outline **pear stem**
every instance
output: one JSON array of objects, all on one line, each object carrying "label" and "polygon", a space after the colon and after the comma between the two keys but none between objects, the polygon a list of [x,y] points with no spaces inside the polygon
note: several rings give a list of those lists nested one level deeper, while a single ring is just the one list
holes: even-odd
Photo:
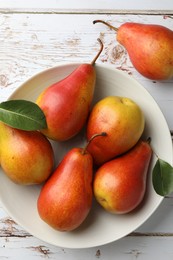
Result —
[{"label": "pear stem", "polygon": [[151,137],[148,137],[146,141],[149,145],[151,142]]},{"label": "pear stem", "polygon": [[171,137],[173,138],[173,130],[170,130]]},{"label": "pear stem", "polygon": [[100,132],[102,133],[94,134],[87,143],[85,147],[84,147],[82,151],[82,155],[84,155],[86,152],[88,146],[91,142],[92,140],[99,136],[105,136],[108,134],[105,132]]},{"label": "pear stem", "polygon": [[91,63],[91,65],[94,65],[96,61],[100,55],[103,49],[103,47],[104,47],[102,42],[100,38],[97,39],[100,44],[100,49],[96,56],[94,58]]},{"label": "pear stem", "polygon": [[153,152],[157,158],[158,160],[159,158],[159,157],[155,150],[154,149],[151,145],[151,141],[152,141],[151,137],[148,137],[146,141],[151,147]]},{"label": "pear stem", "polygon": [[109,27],[110,28],[117,32],[118,30],[119,29],[106,22],[101,20],[95,20],[94,19],[93,24],[98,23],[102,23]]}]

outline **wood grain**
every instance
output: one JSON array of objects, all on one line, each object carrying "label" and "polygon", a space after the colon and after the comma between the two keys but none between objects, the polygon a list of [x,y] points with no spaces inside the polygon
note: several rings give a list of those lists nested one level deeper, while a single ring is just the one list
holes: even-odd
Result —
[{"label": "wood grain", "polygon": [[172,80],[165,82],[150,81],[139,75],[133,67],[124,48],[117,43],[115,33],[101,24],[92,25],[93,20],[100,18],[109,22],[118,27],[123,23],[127,21],[132,21],[146,23],[152,23],[161,24],[169,28],[173,28],[173,20],[169,16],[161,15],[109,15],[85,15],[39,14],[0,14],[0,21],[1,26],[0,37],[1,46],[0,53],[1,58],[0,81],[0,86],[1,92],[0,101],[4,100],[21,84],[30,77],[40,71],[56,65],[62,62],[90,62],[94,56],[98,48],[97,38],[100,37],[104,43],[104,51],[97,63],[105,63],[109,64],[113,67],[122,70],[137,79],[150,93],[156,100],[163,112],[168,122],[170,129],[173,129],[172,115],[171,112],[173,109],[173,95]]},{"label": "wood grain", "polygon": [[148,14],[154,13],[158,14],[165,13],[170,13],[173,8],[173,4],[172,0],[159,1],[155,0],[150,1],[150,0],[141,1],[135,0],[125,0],[121,1],[117,0],[96,0],[92,1],[68,0],[59,1],[55,0],[48,1],[46,0],[38,0],[36,1],[32,0],[28,1],[14,0],[7,0],[3,1],[0,1],[0,7],[1,11],[6,12],[44,12],[44,13],[48,12],[69,13],[128,13],[132,12],[135,13],[150,13]]}]

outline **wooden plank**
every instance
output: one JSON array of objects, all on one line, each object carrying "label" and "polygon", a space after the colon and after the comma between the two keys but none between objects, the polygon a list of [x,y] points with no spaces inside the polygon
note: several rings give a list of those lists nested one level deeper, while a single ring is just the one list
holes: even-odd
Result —
[{"label": "wooden plank", "polygon": [[64,1],[53,0],[49,1],[45,0],[38,0],[36,1],[32,0],[28,1],[14,0],[0,0],[0,7],[2,10],[15,11],[34,11],[41,12],[46,11],[51,12],[49,11],[58,12],[72,12],[70,11],[77,12],[104,12],[104,13],[108,12],[112,12],[121,11],[119,12],[128,11],[139,12],[143,11],[160,12],[170,12],[170,10],[173,10],[173,1],[171,0],[160,1],[156,0],[151,1],[149,0],[137,1],[139,0],[125,0],[121,1],[117,0],[94,0],[90,1],[70,0],[62,0]]},{"label": "wooden plank", "polygon": [[18,237],[0,238],[0,258],[3,259],[21,260],[26,259],[38,260],[39,259],[62,260],[66,259],[67,260],[89,260],[87,259],[94,260],[98,259],[105,260],[116,260],[114,259],[122,260],[141,259],[139,260],[154,259],[161,260],[165,259],[168,260],[172,260],[173,256],[173,250],[171,246],[173,242],[173,237],[167,236],[169,237],[156,237],[126,237],[110,244],[93,248],[76,250],[57,247],[44,243],[37,239],[32,237],[26,237],[25,239]]},{"label": "wooden plank", "polygon": [[[88,62],[92,59],[98,48],[97,38],[101,36],[105,46],[104,51],[98,61],[101,64],[108,64],[115,68],[122,70],[142,83],[145,88],[150,92],[162,108],[171,130],[173,127],[172,114],[173,104],[173,95],[172,80],[165,82],[154,82],[144,78],[136,72],[131,63],[125,50],[119,45],[115,39],[115,33],[102,25],[92,25],[92,21],[97,18],[109,21],[117,27],[126,21],[130,21],[161,24],[173,29],[173,20],[169,17],[161,15],[93,15],[51,14],[47,13],[43,14],[27,13],[11,13],[6,14],[0,13],[0,22],[1,26],[0,35],[0,98],[0,102],[7,99],[10,94],[27,79],[42,70],[59,64],[62,62]],[[105,260],[120,259],[152,259],[155,257],[168,260],[173,258],[173,252],[172,248],[173,236],[172,215],[173,211],[172,202],[172,197],[165,199],[156,212],[140,227],[128,236],[116,242],[100,247],[81,250],[74,250],[56,247],[47,244],[34,237],[12,220],[0,207],[0,259],[10,259],[14,260],[33,259],[71,259],[101,259]]]},{"label": "wooden plank", "polygon": [[173,107],[173,95],[172,80],[164,82],[157,82],[148,80],[143,77],[134,69],[124,48],[117,43],[115,33],[101,24],[92,25],[92,21],[99,18],[107,21],[118,27],[123,23],[127,21],[132,21],[144,23],[152,23],[161,24],[169,28],[173,28],[173,20],[171,17],[162,15],[158,16],[152,15],[88,15],[34,14],[0,14],[1,25],[0,38],[1,45],[0,54],[1,59],[0,80],[0,88],[1,92],[0,101],[4,100],[22,83],[27,79],[40,71],[63,62],[89,62],[93,57],[98,47],[97,38],[100,37],[104,43],[104,50],[97,63],[108,64],[115,68],[122,70],[137,79],[150,93],[156,100],[161,108],[168,122],[170,129],[173,129],[172,113]]}]

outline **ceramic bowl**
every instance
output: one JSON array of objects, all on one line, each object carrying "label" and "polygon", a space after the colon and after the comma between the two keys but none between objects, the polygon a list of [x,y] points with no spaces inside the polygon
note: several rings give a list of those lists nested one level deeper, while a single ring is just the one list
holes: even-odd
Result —
[{"label": "ceramic bowl", "polygon": [[[53,229],[40,219],[37,210],[37,199],[42,185],[24,186],[18,185],[9,180],[1,169],[0,180],[0,199],[4,208],[13,219],[22,227],[32,235],[50,244],[67,248],[86,248],[103,245],[117,240],[127,235],[136,229],[146,221],[155,211],[163,200],[163,197],[157,195],[152,186],[152,169],[156,161],[155,155],[153,157],[151,165],[148,175],[146,195],[140,207],[128,214],[120,215],[115,215],[108,213],[104,210],[94,201],[93,206],[91,211],[84,223],[77,229],[71,232],[60,232]],[[115,69],[111,66],[107,65],[95,65],[97,75],[97,79],[93,104],[108,95],[125,96],[133,99],[142,108],[146,122],[143,138],[152,137],[152,146],[160,158],[172,164],[172,143],[167,123],[163,115],[156,102],[146,90],[146,89],[130,76],[123,72]],[[11,95],[10,99],[24,99],[34,101],[43,89],[65,77],[76,68],[79,64],[61,64],[61,65],[48,69],[32,77],[23,84]],[[68,150],[75,146],[83,146],[85,142],[84,132],[80,133],[76,137],[65,143],[51,142],[55,153],[56,165]]]}]

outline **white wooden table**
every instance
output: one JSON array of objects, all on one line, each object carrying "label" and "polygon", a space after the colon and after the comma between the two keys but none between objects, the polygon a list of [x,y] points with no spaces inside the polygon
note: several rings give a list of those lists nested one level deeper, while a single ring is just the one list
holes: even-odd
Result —
[{"label": "white wooden table", "polygon": [[[173,30],[173,0],[167,0],[162,1],[154,0],[143,0],[139,1],[135,0],[124,0],[120,1],[116,0],[91,0],[85,1],[73,0],[31,1],[8,0],[4,1],[0,0],[0,102],[5,101],[14,90],[22,83],[31,76],[42,70],[58,64],[61,62],[86,62],[91,60],[94,55],[97,48],[97,38],[101,37],[105,45],[105,49],[97,62],[109,64],[115,68],[121,69],[135,78],[148,90],[155,99],[163,112],[168,123],[170,130],[173,129],[173,80],[162,82],[157,82],[148,80],[137,73],[134,69],[125,50],[115,41],[115,33],[101,24],[93,25],[92,21],[96,19],[102,19],[111,23],[117,27],[126,21],[161,24]],[[94,248],[75,250],[52,246],[37,239],[25,231],[6,214],[2,207],[0,207],[0,259],[26,259],[30,260],[39,259],[52,259],[87,260],[102,259],[106,260],[121,259],[125,260],[129,259],[141,259],[173,260],[173,198],[170,196],[165,198],[156,212],[142,226],[126,237],[110,244]]]}]

